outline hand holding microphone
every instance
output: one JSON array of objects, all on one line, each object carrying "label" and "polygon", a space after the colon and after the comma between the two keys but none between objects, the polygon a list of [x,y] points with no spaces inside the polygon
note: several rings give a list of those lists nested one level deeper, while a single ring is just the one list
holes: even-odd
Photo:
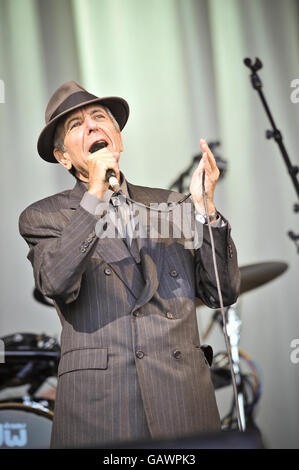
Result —
[{"label": "hand holding microphone", "polygon": [[90,154],[88,159],[89,175],[89,183],[88,192],[96,196],[100,199],[102,199],[109,186],[115,191],[118,191],[120,186],[118,179],[120,174],[118,165],[118,161],[120,156],[119,152],[99,152],[96,156],[95,153],[107,147],[107,144],[104,140],[93,144],[90,150]]}]

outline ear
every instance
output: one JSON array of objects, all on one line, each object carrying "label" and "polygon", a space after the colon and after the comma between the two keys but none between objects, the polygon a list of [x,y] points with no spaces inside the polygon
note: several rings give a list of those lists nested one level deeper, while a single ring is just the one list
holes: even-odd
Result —
[{"label": "ear", "polygon": [[120,152],[123,152],[123,145],[121,132],[119,132],[119,144]]},{"label": "ear", "polygon": [[57,161],[68,170],[70,170],[72,167],[72,163],[69,156],[67,152],[64,152],[56,148],[53,151],[54,156]]}]

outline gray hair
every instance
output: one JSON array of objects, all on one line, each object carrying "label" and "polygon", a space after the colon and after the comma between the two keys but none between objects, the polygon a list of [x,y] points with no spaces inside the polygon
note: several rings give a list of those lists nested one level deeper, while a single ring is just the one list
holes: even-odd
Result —
[{"label": "gray hair", "polygon": [[64,131],[64,120],[61,120],[56,127],[54,135],[53,144],[53,148],[61,151],[64,152],[66,151],[66,148],[64,144],[64,136],[65,138]]},{"label": "gray hair", "polygon": [[[66,148],[64,144],[64,136],[65,138],[64,129],[64,124],[65,120],[63,118],[62,121],[60,121],[56,127],[54,135],[53,144],[54,149],[57,149],[65,153],[66,149]],[[110,109],[105,106],[101,106],[106,112],[115,126],[116,130],[120,131],[119,125],[115,118],[111,112]]]}]

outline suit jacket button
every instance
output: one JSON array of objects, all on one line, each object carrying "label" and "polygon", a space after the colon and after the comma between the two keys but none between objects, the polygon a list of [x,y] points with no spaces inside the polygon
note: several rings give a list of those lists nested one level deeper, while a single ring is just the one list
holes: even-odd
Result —
[{"label": "suit jacket button", "polygon": [[95,237],[96,236],[95,233],[91,233],[87,239],[86,238],[86,242],[90,243]]},{"label": "suit jacket button", "polygon": [[107,266],[104,270],[104,273],[107,275],[111,275],[111,269],[108,267]]},{"label": "suit jacket button", "polygon": [[137,310],[138,311],[134,311],[133,314],[135,317],[141,317],[143,315],[142,312],[141,312]]},{"label": "suit jacket button", "polygon": [[136,353],[136,357],[140,359],[144,357],[144,352],[141,350],[137,350]]},{"label": "suit jacket button", "polygon": [[174,319],[174,314],[173,314],[170,312],[166,312],[166,317],[169,319]]},{"label": "suit jacket button", "polygon": [[174,352],[173,350],[173,355],[175,359],[180,359],[182,356],[182,354],[180,350],[175,350]]},{"label": "suit jacket button", "polygon": [[174,269],[170,271],[169,274],[173,277],[177,277],[178,276],[178,272]]},{"label": "suit jacket button", "polygon": [[82,243],[80,247],[81,251],[81,252],[85,252],[89,245],[89,243],[85,241],[83,242]]}]

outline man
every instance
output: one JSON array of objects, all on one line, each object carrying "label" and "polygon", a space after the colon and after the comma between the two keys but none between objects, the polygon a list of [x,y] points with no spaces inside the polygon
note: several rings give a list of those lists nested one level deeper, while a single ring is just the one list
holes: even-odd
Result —
[{"label": "man", "polygon": [[[170,438],[220,429],[220,422],[208,364],[200,344],[196,318],[195,295],[211,308],[219,308],[219,302],[207,223],[203,224],[203,241],[201,248],[187,249],[180,240],[168,238],[127,237],[129,230],[122,237],[104,237],[107,223],[99,224],[110,213],[118,212],[119,201],[106,180],[107,169],[113,169],[127,202],[118,215],[126,217],[126,228],[134,221],[126,209],[133,199],[141,207],[156,203],[178,203],[182,195],[166,190],[141,187],[128,183],[119,169],[119,158],[123,148],[121,132],[128,119],[129,107],[125,100],[116,97],[99,98],[89,93],[74,82],[67,82],[56,90],[49,102],[46,112],[46,125],[38,139],[38,151],[41,157],[50,162],[58,162],[75,175],[77,180],[74,188],[32,204],[20,215],[20,232],[30,247],[28,257],[32,264],[36,286],[46,296],[53,299],[62,324],[61,351],[51,446],[56,447],[95,447],[117,441]],[[200,141],[203,157],[192,177],[190,190],[197,213],[205,214],[202,191],[202,173],[204,169],[207,204],[215,242],[216,255],[224,305],[234,304],[239,293],[240,278],[235,247],[230,235],[230,226],[227,220],[217,212],[213,202],[214,191],[219,174],[214,158],[205,141]],[[104,149],[91,152],[95,142],[103,142]],[[189,198],[183,203],[183,207],[191,207],[194,218],[194,207]]]}]

